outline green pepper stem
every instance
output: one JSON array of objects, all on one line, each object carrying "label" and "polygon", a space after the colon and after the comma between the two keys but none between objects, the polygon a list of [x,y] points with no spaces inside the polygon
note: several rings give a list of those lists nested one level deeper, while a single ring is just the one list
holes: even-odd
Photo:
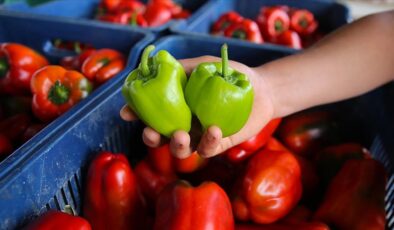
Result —
[{"label": "green pepper stem", "polygon": [[0,78],[4,77],[6,74],[9,68],[8,61],[7,63],[7,58],[3,57],[4,58],[0,58]]},{"label": "green pepper stem", "polygon": [[150,70],[148,64],[149,57],[151,52],[155,49],[155,46],[153,45],[148,45],[144,50],[142,55],[141,60],[140,68],[142,72],[142,75],[147,76],[150,74]]},{"label": "green pepper stem", "polygon": [[222,67],[222,75],[225,79],[228,75],[228,48],[227,44],[223,44],[221,48]]},{"label": "green pepper stem", "polygon": [[70,89],[68,88],[64,85],[59,82],[61,81],[56,81],[54,85],[50,88],[49,92],[48,97],[49,100],[56,105],[60,105],[65,103],[69,100],[70,94]]},{"label": "green pepper stem", "polygon": [[63,212],[73,216],[75,215],[75,213],[73,209],[70,205],[65,205]]},{"label": "green pepper stem", "polygon": [[135,12],[133,12],[130,23],[132,26],[137,26],[137,13]]}]

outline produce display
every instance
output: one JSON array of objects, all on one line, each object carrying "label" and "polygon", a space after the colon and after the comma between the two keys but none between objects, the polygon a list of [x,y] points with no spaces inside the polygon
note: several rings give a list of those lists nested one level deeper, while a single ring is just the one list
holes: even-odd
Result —
[{"label": "produce display", "polygon": [[260,11],[255,20],[244,18],[241,15],[234,11],[230,11],[220,16],[216,22],[212,25],[211,32],[214,35],[222,36],[244,40],[260,44],[266,42],[287,46],[291,48],[298,49],[304,48],[309,46],[320,38],[321,34],[318,30],[318,22],[310,11],[286,6],[287,5],[280,5],[276,6],[265,6],[260,9]]},{"label": "produce display", "polygon": [[158,27],[168,22],[173,19],[184,19],[190,17],[190,12],[172,0],[149,0],[146,5],[138,0],[102,0],[99,5],[97,10],[96,19],[107,22],[125,25],[144,27]]},{"label": "produce display", "polygon": [[53,42],[54,47],[65,50],[81,52],[77,55],[65,57],[60,61],[60,65],[50,65],[49,61],[42,55],[28,47],[17,43],[1,43],[0,49],[0,160],[4,159],[22,144],[31,138],[49,123],[67,111],[73,106],[88,96],[94,88],[102,84],[124,69],[126,59],[120,52],[110,49],[95,50],[92,46],[73,42],[66,42],[58,39]]}]

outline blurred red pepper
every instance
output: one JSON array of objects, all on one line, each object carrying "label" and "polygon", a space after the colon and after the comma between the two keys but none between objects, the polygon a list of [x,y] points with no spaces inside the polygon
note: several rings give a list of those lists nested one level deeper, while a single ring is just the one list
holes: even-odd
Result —
[{"label": "blurred red pepper", "polygon": [[288,30],[290,24],[290,20],[285,8],[282,6],[274,6],[270,7],[262,7],[258,16],[256,20],[259,27],[264,36],[269,40],[278,36],[282,33]]},{"label": "blurred red pepper", "polygon": [[115,50],[109,49],[100,49],[91,54],[84,62],[81,69],[83,74],[90,80],[98,84],[102,84],[117,74],[124,69],[126,60],[123,55],[119,52]]},{"label": "blurred red pepper", "polygon": [[107,229],[115,229],[119,230],[126,229],[130,229],[131,226],[136,229],[143,229],[146,223],[145,219],[146,217],[145,206],[143,198],[138,187],[136,176],[131,168],[125,154],[114,154],[110,152],[102,152],[94,158],[89,167],[86,182],[83,210],[84,215],[91,225],[94,230]]},{"label": "blurred red pepper", "polygon": [[60,211],[55,210],[51,210],[46,212],[31,223],[24,229],[27,230],[90,230],[92,229],[88,221],[81,217],[71,214]]},{"label": "blurred red pepper", "polygon": [[213,24],[211,32],[215,35],[222,35],[227,28],[231,25],[234,24],[238,24],[242,22],[243,21],[243,17],[238,14],[238,13],[234,11],[230,11],[220,16],[217,21]]},{"label": "blurred red pepper", "polygon": [[347,160],[354,159],[365,159],[370,158],[370,154],[368,150],[359,144],[355,143],[344,143],[346,144],[341,144],[333,146],[328,147],[319,152],[316,156],[316,167],[324,185],[327,186],[330,182],[340,170]]},{"label": "blurred red pepper", "polygon": [[88,95],[92,89],[91,83],[83,75],[76,71],[70,70],[69,71],[60,66],[46,66],[35,73],[32,78],[31,83],[31,89],[33,93],[33,98],[32,109],[37,118],[44,122],[53,120],[65,112],[81,100],[88,96]]},{"label": "blurred red pepper", "polygon": [[267,149],[263,149],[258,152],[251,158],[246,167],[245,171],[240,178],[240,186],[235,188],[235,196],[232,202],[235,218],[242,221],[252,220],[257,223],[264,224],[272,223],[287,215],[298,202],[302,193],[301,174],[301,170],[298,162],[294,155],[286,151],[274,151]]},{"label": "blurred red pepper", "polygon": [[190,18],[191,12],[185,9],[182,9],[182,11],[178,13],[172,15],[172,18],[175,19],[187,19],[189,16]]},{"label": "blurred red pepper", "polygon": [[228,159],[232,162],[236,163],[241,162],[248,158],[249,157],[259,149],[266,144],[279,125],[281,121],[281,118],[277,118],[272,120],[255,136],[244,142],[233,147],[226,151],[226,155]]},{"label": "blurred red pepper", "polygon": [[55,39],[53,42],[54,47],[58,48],[59,49],[63,49],[76,52],[76,53],[80,53],[86,50],[93,49],[95,48],[90,44],[83,43],[76,41],[65,41],[61,39]]},{"label": "blurred red pepper", "polygon": [[25,114],[17,114],[7,118],[0,122],[0,133],[3,133],[9,140],[13,142],[18,140],[29,126],[31,121],[31,117],[29,115]]},{"label": "blurred red pepper", "polygon": [[296,32],[301,36],[305,36],[310,35],[315,32],[318,26],[318,22],[315,20],[314,16],[310,11],[303,9],[301,10],[294,10],[290,12],[290,28]]},{"label": "blurred red pepper", "polygon": [[117,9],[121,2],[126,1],[124,0],[102,0],[101,3],[105,10],[108,11],[115,11]]},{"label": "blurred red pepper", "polygon": [[331,230],[328,226],[323,223],[317,222],[312,222],[308,223],[304,222],[306,223],[300,223],[288,224],[278,223],[266,225],[261,225],[241,224],[237,224],[235,230]]},{"label": "blurred red pepper", "polygon": [[63,67],[68,70],[74,70],[81,71],[82,65],[86,59],[96,51],[95,49],[88,49],[75,56],[68,56],[61,59],[60,64]]},{"label": "blurred red pepper", "polygon": [[34,123],[29,125],[23,134],[22,134],[20,139],[22,143],[23,143],[29,140],[34,136],[46,126],[45,124]]},{"label": "blurred red pepper", "polygon": [[124,11],[126,12],[122,12],[111,14],[105,14],[98,17],[99,20],[114,23],[125,25],[134,25],[142,27],[147,27],[148,25],[147,21],[145,19],[141,13],[138,13],[130,11]]},{"label": "blurred red pepper", "polygon": [[263,38],[261,35],[258,25],[253,21],[248,19],[244,19],[239,23],[232,24],[224,31],[224,35],[227,37],[238,38],[236,39],[246,40],[254,43],[258,43],[259,44],[264,42]]},{"label": "blurred red pepper", "polygon": [[221,230],[230,230],[234,229],[234,223],[230,201],[223,189],[214,182],[206,182],[197,187],[192,187],[187,181],[178,181],[166,187],[160,195],[156,207],[156,211],[155,230],[176,230],[185,229],[202,230],[210,229]]},{"label": "blurred red pepper", "polygon": [[0,92],[14,95],[19,93],[30,94],[30,84],[31,78],[34,72],[39,69],[49,64],[45,57],[30,48],[20,44],[14,43],[4,43],[0,45]]},{"label": "blurred red pepper", "polygon": [[181,13],[182,9],[182,7],[178,4],[176,3],[172,0],[149,0],[151,1],[147,4],[153,4],[165,6],[169,11],[170,9],[171,14],[174,15]]},{"label": "blurred red pepper", "polygon": [[381,163],[372,159],[364,159],[360,160],[352,159],[346,162],[330,184],[323,201],[314,216],[314,219],[324,222],[339,229],[366,230],[384,230],[386,221],[385,204],[385,191],[387,179],[386,171]]},{"label": "blurred red pepper", "polygon": [[142,2],[135,0],[122,0],[117,6],[115,10],[116,13],[125,12],[138,13],[138,14],[143,12],[145,8],[145,6]]},{"label": "blurred red pepper", "polygon": [[280,140],[294,153],[304,156],[309,156],[314,155],[316,151],[330,144],[337,142],[339,137],[338,125],[327,111],[305,111],[287,117],[283,119],[281,124],[278,129],[278,135]]},{"label": "blurred red pepper", "polygon": [[11,154],[13,150],[13,146],[12,146],[11,142],[7,136],[2,133],[0,133],[0,160],[1,160],[5,158],[10,154]]},{"label": "blurred red pepper", "polygon": [[300,36],[295,32],[291,30],[287,30],[282,33],[275,39],[272,41],[275,43],[287,46],[291,48],[298,49],[302,49],[302,42]]},{"label": "blurred red pepper", "polygon": [[145,10],[144,15],[143,15],[147,22],[150,27],[155,27],[160,26],[170,21],[172,17],[172,12],[170,8],[165,4],[161,4],[153,2],[149,2],[151,3],[148,3]]}]

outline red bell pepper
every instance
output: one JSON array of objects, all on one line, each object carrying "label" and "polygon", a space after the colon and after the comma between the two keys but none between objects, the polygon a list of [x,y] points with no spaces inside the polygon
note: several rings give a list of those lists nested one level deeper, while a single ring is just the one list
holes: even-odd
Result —
[{"label": "red bell pepper", "polygon": [[33,112],[36,116],[36,117],[45,122],[53,120],[65,112],[81,100],[88,96],[92,88],[91,83],[83,75],[76,71],[71,70],[69,71],[60,66],[46,66],[35,73],[32,78],[31,83],[31,89],[33,93],[33,101],[32,106]]},{"label": "red bell pepper", "polygon": [[0,134],[0,160],[1,160],[5,158],[10,154],[12,153],[13,149],[12,143],[11,142],[7,136],[1,133]]},{"label": "red bell pepper", "polygon": [[187,230],[191,229],[196,230],[210,229],[221,230],[230,230],[234,229],[234,223],[230,201],[223,189],[214,182],[206,182],[195,188],[185,181],[178,181],[166,187],[160,195],[156,207],[157,216],[156,217],[154,229],[157,230]]},{"label": "red bell pepper", "polygon": [[225,154],[230,162],[238,163],[243,161],[249,157],[258,150],[265,145],[281,122],[281,118],[277,118],[270,121],[257,135],[242,143],[227,150]]},{"label": "red bell pepper", "polygon": [[22,91],[25,95],[30,93],[30,84],[31,78],[34,72],[39,69],[49,64],[46,58],[41,55],[28,47],[15,43],[4,43],[0,45],[0,91],[10,94],[15,94]]},{"label": "red bell pepper", "polygon": [[318,222],[312,222],[310,223],[300,223],[288,224],[278,223],[266,225],[261,225],[241,224],[237,224],[235,230],[330,230],[330,229],[326,224]]},{"label": "red bell pepper", "polygon": [[302,42],[300,36],[295,32],[291,30],[287,30],[282,33],[275,39],[274,38],[274,43],[276,43],[287,46],[291,48],[298,49],[302,49]]},{"label": "red bell pepper", "polygon": [[86,59],[96,51],[95,49],[88,49],[75,56],[67,56],[61,59],[60,64],[63,67],[68,70],[74,70],[81,71],[82,65]]},{"label": "red bell pepper", "polygon": [[234,11],[230,11],[220,16],[216,22],[213,25],[211,30],[212,34],[217,35],[222,35],[224,32],[230,25],[237,24],[241,23],[243,21],[243,17],[238,14],[238,13]]},{"label": "red bell pepper", "polygon": [[132,11],[124,11],[126,12],[122,12],[111,14],[105,14],[98,17],[99,20],[118,24],[127,25],[133,25],[143,27],[147,27],[148,25],[147,21],[145,19],[141,13],[137,13]]},{"label": "red bell pepper", "polygon": [[53,42],[54,47],[58,49],[62,49],[77,52],[75,53],[80,53],[86,50],[93,49],[95,48],[90,44],[84,43],[83,43],[76,41],[65,41],[61,39],[55,39]]},{"label": "red bell pepper", "polygon": [[316,161],[315,159],[317,171],[322,179],[323,185],[327,186],[334,177],[340,170],[347,160],[352,159],[365,159],[370,158],[370,154],[368,150],[359,144],[355,143],[344,143],[346,144],[341,144],[333,146],[328,147],[319,152],[316,156]]},{"label": "red bell pepper", "polygon": [[3,133],[10,141],[14,142],[18,140],[29,126],[31,121],[31,117],[29,115],[25,114],[17,114],[15,115],[7,118],[0,122],[0,133]]},{"label": "red bell pepper", "polygon": [[109,49],[101,49],[96,51],[87,58],[84,62],[81,69],[83,74],[90,80],[98,84],[102,84],[117,74],[124,69],[126,60],[122,54],[115,50]]},{"label": "red bell pepper", "polygon": [[246,169],[240,178],[240,186],[235,189],[235,196],[232,202],[235,218],[244,221],[251,220],[257,223],[264,224],[272,223],[287,215],[297,203],[301,197],[302,192],[301,175],[301,170],[298,162],[294,155],[289,152],[283,151],[275,151],[264,149],[254,155],[247,164]]},{"label": "red bell pepper", "polygon": [[236,39],[246,40],[254,43],[258,43],[259,44],[264,42],[263,38],[261,35],[258,25],[253,21],[248,19],[244,19],[239,23],[232,24],[224,31],[224,35],[227,37],[238,38]]},{"label": "red bell pepper", "polygon": [[318,22],[315,20],[314,16],[310,11],[303,9],[301,10],[294,10],[290,12],[290,28],[299,34],[299,35],[304,36],[310,35],[315,32],[318,26]]},{"label": "red bell pepper", "polygon": [[290,116],[283,119],[278,131],[279,138],[293,153],[305,156],[310,156],[315,154],[320,149],[326,146],[337,142],[339,136],[338,125],[327,111],[305,111]]},{"label": "red bell pepper", "polygon": [[288,30],[290,24],[290,20],[285,8],[281,6],[275,6],[271,7],[262,7],[258,16],[256,20],[259,27],[264,36],[269,40],[278,36],[284,32]]},{"label": "red bell pepper", "polygon": [[[25,230],[92,230],[91,226],[88,221],[83,218],[78,216],[74,216],[73,212],[66,209],[66,212],[59,211],[55,210],[51,210],[46,212],[26,227]],[[71,208],[72,207],[65,207],[71,209]]]},{"label": "red bell pepper", "polygon": [[189,16],[190,18],[191,12],[185,9],[184,9],[180,12],[172,15],[173,20],[174,19],[187,19]]},{"label": "red bell pepper", "polygon": [[150,27],[155,27],[160,26],[166,23],[171,20],[172,14],[172,12],[170,8],[165,4],[161,4],[153,2],[149,3],[148,3],[145,10],[144,15],[143,15],[147,22]]},{"label": "red bell pepper", "polygon": [[138,14],[144,11],[145,7],[145,6],[142,2],[135,0],[122,0],[117,6],[115,10],[115,13],[126,12],[138,13]]},{"label": "red bell pepper", "polygon": [[339,229],[366,230],[384,230],[386,221],[385,204],[385,190],[387,179],[386,171],[381,163],[372,159],[364,159],[360,160],[352,159],[346,162],[330,184],[323,201],[314,216],[314,219],[324,222]]},{"label": "red bell pepper", "polygon": [[145,206],[143,198],[138,187],[136,176],[132,170],[126,157],[124,154],[115,154],[108,152],[101,152],[91,163],[88,172],[86,182],[83,210],[84,215],[95,230],[106,229],[116,229],[120,230],[133,228],[138,229],[143,229],[146,223],[145,218]]}]

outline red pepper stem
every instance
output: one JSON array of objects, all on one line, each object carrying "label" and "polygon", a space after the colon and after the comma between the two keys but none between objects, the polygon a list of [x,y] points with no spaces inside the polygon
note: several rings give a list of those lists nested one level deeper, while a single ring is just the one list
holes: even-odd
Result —
[{"label": "red pepper stem", "polygon": [[0,58],[0,78],[4,77],[6,74],[9,68],[8,61],[7,63],[7,58],[3,57],[4,58]]},{"label": "red pepper stem", "polygon": [[140,69],[142,73],[143,76],[148,76],[150,74],[150,70],[148,64],[149,57],[151,52],[155,49],[155,46],[153,45],[148,45],[144,50],[141,58]]},{"label": "red pepper stem", "polygon": [[223,44],[221,48],[222,67],[222,75],[225,79],[228,75],[228,48],[227,44]]},{"label": "red pepper stem", "polygon": [[70,205],[65,205],[63,212],[69,214],[73,216],[75,215],[74,211]]}]

